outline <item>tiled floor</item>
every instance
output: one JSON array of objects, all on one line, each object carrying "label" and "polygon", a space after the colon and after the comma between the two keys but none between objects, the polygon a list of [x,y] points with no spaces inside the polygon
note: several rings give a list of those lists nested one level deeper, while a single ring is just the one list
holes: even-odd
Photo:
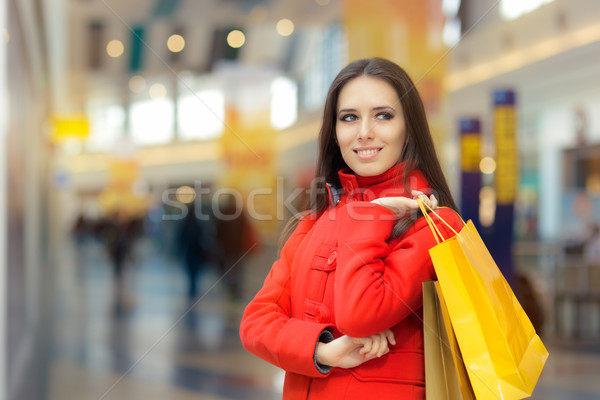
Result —
[{"label": "tiled floor", "polygon": [[102,247],[97,242],[89,242],[81,248],[77,262],[63,264],[59,277],[55,324],[55,350],[53,367],[51,373],[50,400],[150,399],[276,399],[281,397],[281,371],[242,350],[237,329],[244,305],[226,299],[216,273],[208,273],[203,281],[201,295],[193,301],[187,300],[185,276],[179,264],[155,253],[147,242],[138,248],[136,263],[130,265],[126,287],[128,287],[127,310],[116,312],[113,301],[112,275]]},{"label": "tiled floor", "polygon": [[557,344],[553,345],[549,341],[548,345],[550,356],[532,398],[538,400],[583,400],[600,399],[600,345],[596,344],[583,344],[575,345]]},{"label": "tiled floor", "polygon": [[[179,264],[156,251],[156,247],[146,241],[138,246],[135,263],[130,266],[127,285],[129,289],[128,310],[119,313],[114,310],[111,271],[102,247],[96,242],[88,242],[77,253],[72,245],[65,246],[65,260],[56,276],[58,288],[54,310],[54,349],[48,400],[104,400],[131,399],[210,400],[237,399],[262,400],[281,399],[282,371],[243,351],[237,330],[244,303],[227,300],[216,273],[209,273],[204,278],[200,297],[191,302],[186,299],[185,277]],[[532,398],[539,400],[583,400],[600,399],[600,340],[572,342],[545,339],[551,355]],[[246,265],[246,299],[258,288],[272,260],[273,249],[265,248],[264,254],[251,256]]]}]

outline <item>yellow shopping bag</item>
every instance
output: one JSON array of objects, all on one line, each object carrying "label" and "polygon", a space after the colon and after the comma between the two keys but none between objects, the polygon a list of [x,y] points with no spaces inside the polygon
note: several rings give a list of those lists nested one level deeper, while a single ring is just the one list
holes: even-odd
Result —
[{"label": "yellow shopping bag", "polygon": [[454,237],[445,240],[431,218],[437,217],[453,231],[455,230],[432,210],[433,217],[426,212],[425,203],[419,201],[421,208],[438,243],[429,251],[447,307],[451,323],[475,394],[477,399],[503,400],[522,399],[531,395],[549,354],[531,323],[470,220],[464,226]]},{"label": "yellow shopping bag", "polygon": [[426,385],[426,400],[474,400],[475,398],[459,348],[451,325],[443,296],[438,281],[428,280],[423,283],[423,308],[425,371]]}]

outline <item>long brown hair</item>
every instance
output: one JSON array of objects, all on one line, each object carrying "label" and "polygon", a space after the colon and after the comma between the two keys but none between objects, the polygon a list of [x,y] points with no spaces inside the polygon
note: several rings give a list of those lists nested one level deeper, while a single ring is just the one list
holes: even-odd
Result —
[{"label": "long brown hair", "polygon": [[[338,170],[347,167],[336,141],[336,119],[339,94],[347,83],[360,76],[368,76],[384,80],[392,86],[396,91],[402,107],[406,127],[407,139],[406,146],[398,162],[406,161],[403,171],[404,186],[408,189],[408,176],[417,169],[424,175],[440,205],[448,207],[458,211],[439,162],[435,149],[421,98],[412,80],[406,72],[396,64],[388,60],[380,58],[371,58],[354,61],[341,70],[330,86],[324,108],[322,123],[319,135],[319,157],[312,189],[309,207],[310,214],[319,216],[329,205],[329,197],[325,185],[329,183],[335,186],[340,186]],[[392,239],[401,236],[414,221],[414,215],[398,221],[391,235]]]}]

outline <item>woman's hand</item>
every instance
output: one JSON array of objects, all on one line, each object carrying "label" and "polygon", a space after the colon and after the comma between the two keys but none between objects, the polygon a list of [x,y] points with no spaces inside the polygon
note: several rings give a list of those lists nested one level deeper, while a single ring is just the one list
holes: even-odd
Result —
[{"label": "woman's hand", "polygon": [[371,336],[362,338],[353,338],[345,335],[328,343],[319,343],[317,347],[316,359],[319,364],[335,367],[346,368],[352,368],[357,366],[376,357],[380,357],[389,352],[388,342],[393,345],[396,344],[393,332],[389,329]]},{"label": "woman's hand", "polygon": [[398,196],[394,197],[384,197],[373,200],[371,203],[379,204],[389,209],[396,214],[397,218],[401,218],[409,214],[413,210],[418,210],[419,207],[417,199],[421,199],[434,210],[438,207],[438,202],[433,194],[428,197],[422,192],[413,190],[412,192],[413,198],[402,197]]}]

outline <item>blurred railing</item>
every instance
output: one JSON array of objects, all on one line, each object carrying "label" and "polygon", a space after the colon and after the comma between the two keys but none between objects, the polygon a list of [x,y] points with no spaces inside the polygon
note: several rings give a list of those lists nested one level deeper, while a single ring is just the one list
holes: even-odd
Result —
[{"label": "blurred railing", "polygon": [[530,283],[532,292],[543,316],[543,327],[544,333],[560,337],[585,338],[600,338],[600,262],[590,262],[585,260],[582,249],[575,246],[567,246],[561,243],[521,242],[515,244],[513,252],[519,275]]}]

